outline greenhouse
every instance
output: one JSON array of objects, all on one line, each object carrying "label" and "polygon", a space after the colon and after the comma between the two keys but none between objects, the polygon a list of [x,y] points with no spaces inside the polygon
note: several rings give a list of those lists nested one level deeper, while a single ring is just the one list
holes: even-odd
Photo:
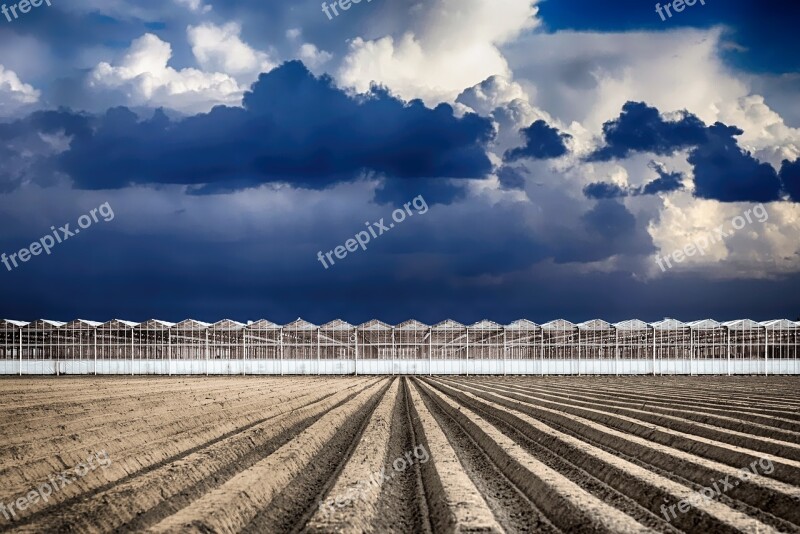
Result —
[{"label": "greenhouse", "polygon": [[375,319],[357,326],[339,319],[318,326],[300,318],[284,326],[265,320],[243,322],[227,319],[212,323],[189,319],[176,323],[153,319],[140,323],[115,319],[103,323],[79,319],[67,322],[40,319],[34,321],[0,320],[0,375],[58,375],[97,374],[156,375],[340,375],[352,374],[563,375],[745,375],[800,374],[800,323],[785,319],[758,322],[747,319],[720,322],[710,319],[685,322],[668,318],[649,323],[636,319],[610,323],[599,318],[575,324],[563,318],[539,324],[523,319],[504,325],[484,319],[468,326],[449,319],[431,326],[412,319],[394,326]]}]

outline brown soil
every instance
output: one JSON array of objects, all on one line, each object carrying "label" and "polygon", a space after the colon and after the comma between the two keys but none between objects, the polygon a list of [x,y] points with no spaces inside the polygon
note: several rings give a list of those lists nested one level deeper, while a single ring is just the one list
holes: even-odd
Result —
[{"label": "brown soil", "polygon": [[[462,532],[800,532],[800,377],[360,377],[201,377],[3,378],[0,387],[0,531],[25,532]],[[71,478],[71,483],[21,510],[16,500],[103,450],[112,463]],[[715,485],[725,490],[711,499],[694,498],[697,492]],[[755,466],[758,474],[741,477],[741,469]],[[16,516],[13,521],[4,516],[10,506]]]}]

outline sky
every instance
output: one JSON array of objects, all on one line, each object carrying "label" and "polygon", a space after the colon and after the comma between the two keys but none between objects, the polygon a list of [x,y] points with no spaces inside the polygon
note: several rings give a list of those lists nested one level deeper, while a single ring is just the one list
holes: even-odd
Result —
[{"label": "sky", "polygon": [[395,324],[413,317],[429,324],[441,321],[589,319],[796,319],[800,314],[800,39],[796,27],[800,4],[775,0],[696,0],[693,5],[634,0],[367,0],[349,2],[234,0],[53,0],[23,9],[7,0],[0,25],[0,317],[12,319],[250,320],[326,322],[338,318],[357,324],[376,318]]}]

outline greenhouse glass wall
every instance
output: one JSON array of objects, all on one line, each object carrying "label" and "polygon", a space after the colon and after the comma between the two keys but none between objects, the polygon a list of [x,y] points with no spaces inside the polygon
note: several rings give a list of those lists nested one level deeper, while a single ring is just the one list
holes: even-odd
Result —
[{"label": "greenhouse glass wall", "polygon": [[562,318],[541,324],[522,319],[506,325],[484,320],[467,326],[449,319],[431,326],[412,319],[394,326],[375,319],[357,326],[338,319],[319,326],[300,319],[283,326],[266,320],[245,323],[227,319],[212,323],[189,319],[176,323],[153,319],[140,323],[115,319],[103,323],[79,319],[67,322],[40,319],[32,322],[0,320],[0,375],[82,375],[105,374],[152,375],[347,375],[351,374],[486,375],[747,375],[800,374],[800,323],[785,319],[758,322],[747,319],[719,322],[711,319],[683,322],[669,318],[650,323],[634,319],[611,324],[599,318],[575,324]]}]

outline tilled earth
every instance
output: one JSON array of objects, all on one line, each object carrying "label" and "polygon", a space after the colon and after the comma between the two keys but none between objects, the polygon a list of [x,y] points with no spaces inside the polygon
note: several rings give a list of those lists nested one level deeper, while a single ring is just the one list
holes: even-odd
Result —
[{"label": "tilled earth", "polygon": [[80,378],[0,379],[0,529],[15,532],[494,532],[800,532],[800,377],[318,377]]}]

